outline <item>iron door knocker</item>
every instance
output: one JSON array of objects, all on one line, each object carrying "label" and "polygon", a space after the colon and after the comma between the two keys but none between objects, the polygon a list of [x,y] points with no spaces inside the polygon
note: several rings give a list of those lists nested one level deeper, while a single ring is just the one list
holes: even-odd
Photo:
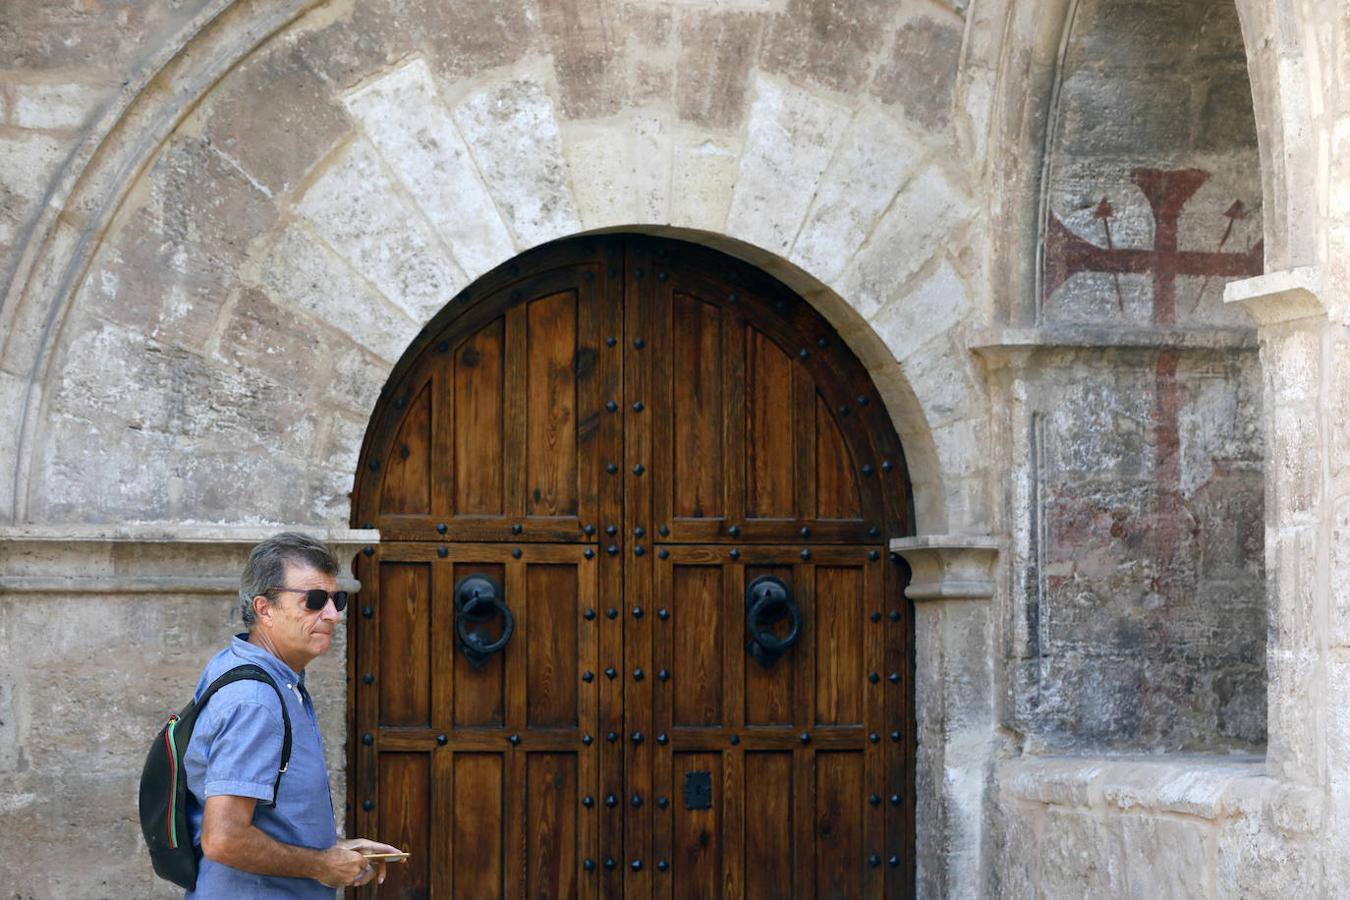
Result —
[{"label": "iron door knocker", "polygon": [[[762,576],[752,581],[746,589],[745,598],[747,610],[746,629],[750,637],[746,644],[746,649],[757,662],[766,667],[772,665],[798,640],[801,630],[801,618],[796,603],[787,584],[775,576]],[[772,627],[786,616],[790,617],[790,627],[787,634],[780,638],[773,633]]]},{"label": "iron door knocker", "polygon": [[[504,649],[510,640],[514,630],[514,617],[504,600],[500,588],[490,577],[480,574],[472,574],[464,577],[457,582],[454,589],[457,646],[475,669],[481,668],[490,656]],[[486,622],[497,615],[501,616],[503,621],[501,633],[495,640],[489,640],[479,633],[469,631],[468,625]]]}]

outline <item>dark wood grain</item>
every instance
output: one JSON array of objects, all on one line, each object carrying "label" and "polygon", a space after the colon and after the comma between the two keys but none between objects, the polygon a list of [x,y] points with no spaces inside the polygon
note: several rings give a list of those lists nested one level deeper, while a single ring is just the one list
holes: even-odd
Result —
[{"label": "dark wood grain", "polygon": [[816,897],[843,900],[862,896],[864,857],[862,838],[863,805],[859,801],[865,794],[862,752],[836,752],[816,753],[816,807],[815,826],[816,848]]},{"label": "dark wood grain", "polygon": [[578,628],[582,621],[578,603],[578,566],[538,564],[527,567],[528,632],[523,635],[527,683],[526,723],[529,728],[567,726],[576,726],[578,719]]},{"label": "dark wood grain", "polygon": [[723,722],[723,639],[729,627],[723,616],[723,575],[720,568],[713,566],[678,566],[673,573],[672,595],[669,599],[673,618],[673,647],[670,662],[674,691],[674,725],[714,725]]},{"label": "dark wood grain", "polygon": [[393,514],[429,513],[431,509],[431,435],[433,387],[429,381],[422,385],[408,405],[408,413],[402,420],[389,452],[381,464],[385,470],[381,511]]},{"label": "dark wood grain", "polygon": [[430,629],[431,586],[430,565],[422,563],[383,562],[380,567],[382,608],[379,657],[382,663],[379,680],[381,725],[413,725],[429,723],[431,686]]},{"label": "dark wood grain", "polygon": [[430,756],[422,753],[385,753],[381,756],[379,778],[379,834],[384,842],[409,852],[411,856],[405,863],[388,867],[388,877],[382,890],[399,897],[428,897],[430,893],[430,872],[432,860],[426,826],[429,820],[430,794]]},{"label": "dark wood grain", "polygon": [[527,368],[527,509],[530,516],[575,515],[578,507],[576,433],[576,408],[577,298],[573,292],[553,294],[533,301],[528,306]]},{"label": "dark wood grain", "polygon": [[786,353],[762,332],[753,329],[747,334],[746,359],[747,395],[746,404],[747,518],[794,518],[796,513],[794,480],[795,438],[792,427],[793,414],[792,363]]},{"label": "dark wood grain", "polygon": [[502,516],[505,512],[505,319],[499,318],[486,325],[456,349],[453,362],[453,474],[454,493],[452,510],[456,516]]},{"label": "dark wood grain", "polygon": [[579,873],[577,817],[581,808],[578,795],[576,754],[548,753],[531,753],[528,758],[525,790],[526,796],[526,895],[530,897],[575,898],[579,893],[578,877]]},{"label": "dark wood grain", "polygon": [[471,900],[502,895],[504,887],[505,849],[504,759],[502,753],[455,753],[453,772],[453,799],[449,813],[452,820],[451,837],[453,854],[449,860],[455,896]]}]

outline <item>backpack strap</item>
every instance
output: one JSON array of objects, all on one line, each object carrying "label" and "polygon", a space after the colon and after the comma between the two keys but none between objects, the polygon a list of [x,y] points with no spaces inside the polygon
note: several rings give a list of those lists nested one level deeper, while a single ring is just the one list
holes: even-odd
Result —
[{"label": "backpack strap", "polygon": [[281,707],[284,730],[280,767],[274,785],[273,799],[270,805],[275,806],[281,777],[287,770],[291,753],[292,741],[291,725],[286,702],[273,678],[264,669],[252,664],[242,664],[220,675],[205,689],[195,705],[200,708],[221,688],[232,683],[245,680],[252,680],[266,683],[271,686],[276,694]]}]

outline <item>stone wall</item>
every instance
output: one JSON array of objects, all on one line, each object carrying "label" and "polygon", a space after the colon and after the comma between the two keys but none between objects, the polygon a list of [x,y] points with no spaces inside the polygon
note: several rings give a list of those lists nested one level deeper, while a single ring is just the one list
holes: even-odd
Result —
[{"label": "stone wall", "polygon": [[1125,756],[1108,759],[1040,759],[1001,765],[996,775],[996,861],[988,895],[1001,897],[1270,898],[1327,896],[1318,861],[1318,835],[1323,803],[1318,792],[1265,779],[1261,759],[1237,757],[1224,760],[1177,755],[1167,759]]}]

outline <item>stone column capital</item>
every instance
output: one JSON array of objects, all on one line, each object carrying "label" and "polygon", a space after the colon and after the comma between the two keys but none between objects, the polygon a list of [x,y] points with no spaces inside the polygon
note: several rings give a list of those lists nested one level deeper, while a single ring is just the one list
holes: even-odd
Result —
[{"label": "stone column capital", "polygon": [[1270,273],[1250,278],[1229,282],[1224,289],[1224,303],[1239,304],[1249,312],[1259,327],[1274,326],[1302,319],[1326,316],[1328,311],[1322,299],[1322,280],[1320,268],[1316,266],[1305,266]]},{"label": "stone column capital", "polygon": [[913,576],[905,594],[915,601],[987,599],[993,596],[995,588],[994,567],[999,555],[999,540],[989,536],[965,535],[926,535],[891,540],[889,551],[902,557],[910,566]]}]

